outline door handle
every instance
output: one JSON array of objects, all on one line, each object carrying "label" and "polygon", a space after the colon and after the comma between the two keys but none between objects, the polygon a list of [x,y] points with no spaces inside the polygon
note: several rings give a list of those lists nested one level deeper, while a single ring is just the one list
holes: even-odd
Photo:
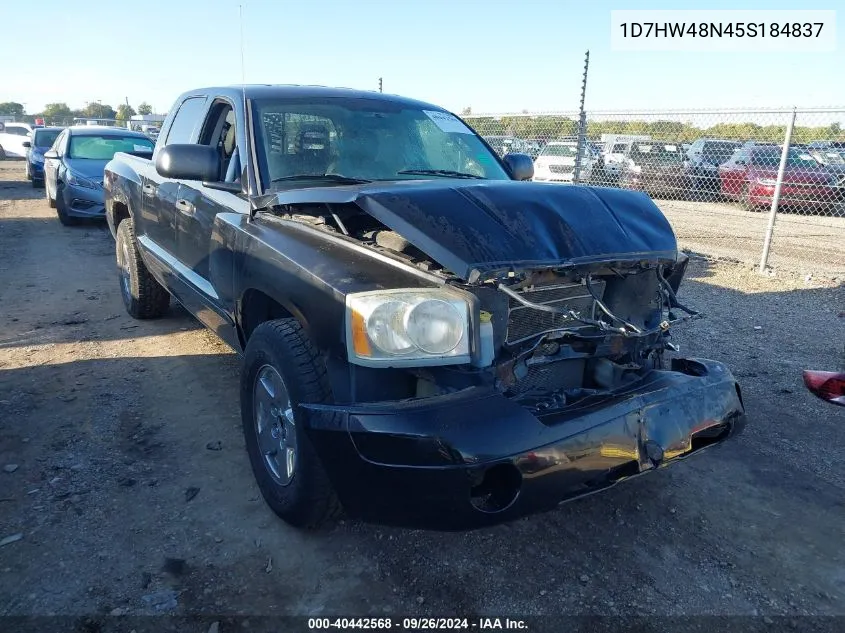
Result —
[{"label": "door handle", "polygon": [[194,205],[186,199],[180,199],[175,202],[177,208],[182,212],[188,214],[192,214],[194,211]]},{"label": "door handle", "polygon": [[143,193],[151,195],[155,193],[155,188],[153,185],[149,184],[144,184],[142,188]]}]

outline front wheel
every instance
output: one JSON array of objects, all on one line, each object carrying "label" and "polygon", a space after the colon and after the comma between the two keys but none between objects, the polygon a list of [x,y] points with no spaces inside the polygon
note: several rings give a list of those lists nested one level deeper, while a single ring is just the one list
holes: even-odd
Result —
[{"label": "front wheel", "polygon": [[56,186],[56,198],[52,202],[52,206],[56,209],[57,215],[62,225],[67,226],[73,226],[78,224],[78,219],[68,214],[65,204],[64,197],[64,187],[61,183]]},{"label": "front wheel", "polygon": [[119,274],[121,295],[127,312],[135,319],[154,319],[164,314],[169,306],[170,298],[169,294],[148,271],[140,255],[131,218],[121,221],[116,232],[116,257]]},{"label": "front wheel", "polygon": [[299,407],[300,403],[330,402],[331,394],[324,362],[297,321],[288,317],[266,322],[257,327],[250,337],[245,351],[240,396],[243,427],[248,455],[257,484],[268,506],[282,519],[295,527],[311,529],[319,528],[340,513],[340,505],[333,488],[308,435],[308,411]]}]

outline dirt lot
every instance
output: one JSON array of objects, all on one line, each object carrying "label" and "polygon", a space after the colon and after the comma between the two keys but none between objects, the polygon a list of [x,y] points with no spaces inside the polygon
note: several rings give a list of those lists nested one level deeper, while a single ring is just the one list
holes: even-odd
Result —
[{"label": "dirt lot", "polygon": [[[701,202],[686,200],[661,200],[656,202],[673,224],[681,247],[712,256],[729,258],[748,263],[759,264],[769,219],[769,211],[756,212],[743,210],[734,202],[723,201]],[[777,215],[768,264],[773,267],[805,273],[821,273],[845,276],[845,205],[839,205],[834,211],[837,216],[783,211]]]},{"label": "dirt lot", "polygon": [[682,288],[686,301],[709,315],[676,336],[685,353],[727,361],[741,381],[750,418],[747,433],[734,442],[661,472],[545,514],[491,529],[455,534],[388,529],[345,521],[319,534],[302,534],[277,521],[258,496],[243,446],[237,402],[238,358],[176,306],[159,322],[135,322],[125,314],[119,296],[111,237],[103,225],[63,228],[38,191],[24,181],[22,163],[0,162],[0,538],[23,535],[0,549],[0,615],[206,614],[210,615],[339,614],[523,615],[540,614],[639,614],[649,618],[669,614],[845,615],[845,410],[827,405],[804,392],[799,372],[804,367],[831,369],[845,365],[845,290],[840,281],[785,276],[760,278],[747,267],[697,263]]}]

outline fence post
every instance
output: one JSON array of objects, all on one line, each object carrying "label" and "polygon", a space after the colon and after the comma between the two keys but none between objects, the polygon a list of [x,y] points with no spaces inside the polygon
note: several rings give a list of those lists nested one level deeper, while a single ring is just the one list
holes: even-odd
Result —
[{"label": "fence post", "polygon": [[587,80],[589,64],[589,50],[587,50],[585,56],[584,69],[581,94],[578,133],[575,164],[573,176],[573,183],[576,184],[580,182],[580,176],[586,142],[586,122],[585,101]]},{"label": "fence post", "polygon": [[784,173],[787,161],[797,110],[793,107],[791,117],[787,126],[777,176],[768,222],[759,268],[759,274],[765,274],[777,212],[778,205],[780,199]]}]

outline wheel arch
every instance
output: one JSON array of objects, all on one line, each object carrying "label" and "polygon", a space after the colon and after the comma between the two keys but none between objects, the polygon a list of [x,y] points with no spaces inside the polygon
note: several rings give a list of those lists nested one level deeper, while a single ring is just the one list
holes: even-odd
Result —
[{"label": "wheel arch", "polygon": [[249,287],[242,292],[236,306],[236,314],[237,336],[242,349],[246,349],[246,344],[254,331],[260,324],[271,320],[283,318],[294,318],[302,326],[306,333],[310,333],[308,320],[300,308],[277,293],[264,288],[254,287]]}]

